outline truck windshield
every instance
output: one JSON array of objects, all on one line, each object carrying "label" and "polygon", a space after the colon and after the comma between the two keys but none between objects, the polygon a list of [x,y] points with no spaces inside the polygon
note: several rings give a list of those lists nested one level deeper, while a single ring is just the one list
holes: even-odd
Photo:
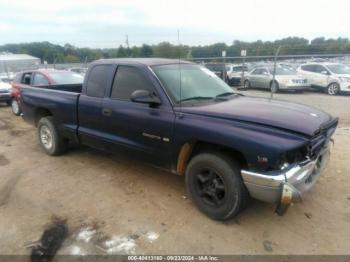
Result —
[{"label": "truck windshield", "polygon": [[82,84],[84,79],[82,75],[75,73],[71,72],[67,72],[61,71],[63,72],[50,72],[50,76],[56,84],[60,85],[73,84]]},{"label": "truck windshield", "polygon": [[[211,71],[201,66],[189,64],[173,64],[169,65],[160,65],[151,67],[153,70],[167,91],[167,92],[175,103],[179,103],[181,101],[196,101],[198,102],[206,100],[202,98],[208,99],[217,97],[219,95],[229,93],[233,93],[231,88]],[[181,92],[180,89],[180,76],[181,78]]]}]

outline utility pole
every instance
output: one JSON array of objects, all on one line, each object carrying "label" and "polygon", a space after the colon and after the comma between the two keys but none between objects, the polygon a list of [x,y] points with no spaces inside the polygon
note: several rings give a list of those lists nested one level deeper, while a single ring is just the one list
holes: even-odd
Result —
[{"label": "utility pole", "polygon": [[127,48],[127,56],[130,57],[131,56],[130,51],[129,43],[128,34],[126,34],[126,41],[125,41]]},{"label": "utility pole", "polygon": [[280,52],[281,47],[280,45],[276,51],[274,58],[274,63],[273,74],[273,78],[270,90],[271,92],[270,99],[274,98],[273,97],[273,93],[276,92],[276,88],[277,88],[275,80],[276,69],[277,63],[277,58]]},{"label": "utility pole", "polygon": [[226,81],[226,50],[223,50],[222,53],[223,63],[222,74],[222,78],[225,83]]},{"label": "utility pole", "polygon": [[243,49],[245,50],[241,50],[242,64],[242,69],[241,82],[241,86],[245,85],[244,84],[245,78],[245,73],[244,69],[245,65],[245,59],[247,55],[247,50]]}]

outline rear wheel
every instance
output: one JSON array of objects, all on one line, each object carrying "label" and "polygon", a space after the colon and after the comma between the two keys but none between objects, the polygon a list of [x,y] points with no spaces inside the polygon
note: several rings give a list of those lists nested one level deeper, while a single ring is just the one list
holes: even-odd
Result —
[{"label": "rear wheel", "polygon": [[339,93],[340,89],[340,87],[338,83],[331,83],[327,88],[326,90],[329,95],[337,95]]},{"label": "rear wheel", "polygon": [[18,102],[14,99],[12,99],[11,102],[11,108],[14,115],[19,116],[21,114],[21,110]]},{"label": "rear wheel", "polygon": [[53,118],[52,116],[46,116],[48,117],[41,118],[38,124],[38,135],[40,143],[45,152],[50,155],[58,155],[63,153],[67,150],[68,144],[68,140],[60,135],[54,123]]},{"label": "rear wheel", "polygon": [[204,153],[200,153],[191,160],[186,171],[186,185],[188,191],[195,203],[201,211],[211,218],[217,220],[227,220],[235,216],[246,206],[249,196],[240,175],[240,168],[237,162],[231,159],[227,156],[219,152],[208,152]]}]

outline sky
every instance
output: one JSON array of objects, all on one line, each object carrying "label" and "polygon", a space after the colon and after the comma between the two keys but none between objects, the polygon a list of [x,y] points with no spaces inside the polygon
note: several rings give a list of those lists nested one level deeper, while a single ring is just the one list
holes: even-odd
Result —
[{"label": "sky", "polygon": [[190,45],[206,45],[221,42],[230,44],[235,40],[249,41],[264,40],[273,40],[291,36],[305,37],[310,40],[320,36],[328,38],[346,37],[350,39],[350,0],[214,0],[142,0],[62,0],[58,1],[20,0],[0,0],[0,44],[40,41],[47,41],[62,45],[68,43],[81,47],[115,47],[125,44],[126,35],[128,35],[130,46],[145,44],[156,44],[163,41],[178,43],[177,31],[180,32],[180,43]]}]

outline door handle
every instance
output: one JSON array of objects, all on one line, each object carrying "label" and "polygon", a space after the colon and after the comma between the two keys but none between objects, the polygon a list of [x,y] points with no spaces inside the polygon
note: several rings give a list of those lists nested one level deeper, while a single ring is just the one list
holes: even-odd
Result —
[{"label": "door handle", "polygon": [[108,108],[103,108],[102,110],[102,114],[105,116],[111,116],[112,114],[112,110]]}]

